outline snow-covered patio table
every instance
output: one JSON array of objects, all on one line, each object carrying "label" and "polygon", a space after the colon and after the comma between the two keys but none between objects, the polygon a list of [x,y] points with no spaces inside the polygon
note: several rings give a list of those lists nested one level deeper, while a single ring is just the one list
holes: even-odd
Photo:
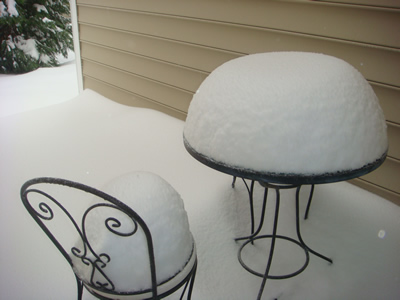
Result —
[{"label": "snow-covered patio table", "polygon": [[[239,249],[239,262],[248,272],[263,278],[258,296],[260,300],[267,279],[286,279],[297,275],[306,269],[309,261],[309,252],[331,263],[331,259],[313,250],[304,242],[300,232],[299,217],[299,198],[301,185],[338,182],[359,177],[377,169],[385,160],[388,147],[385,120],[377,98],[369,84],[355,68],[340,59],[316,53],[278,52],[250,55],[229,61],[212,72],[200,86],[191,103],[184,131],[184,143],[188,152],[200,162],[214,169],[231,175],[259,182],[265,189],[259,229],[249,236],[235,240],[247,240]],[[295,271],[288,274],[273,275],[269,273],[273,257],[276,239],[291,242],[304,249],[306,262]],[[277,233],[281,189],[296,188],[296,229],[298,241]],[[267,267],[260,272],[249,266],[242,256],[246,245],[254,244],[258,239],[271,239]],[[269,187],[276,191],[274,222],[272,234],[259,235],[265,214],[267,194]]]}]

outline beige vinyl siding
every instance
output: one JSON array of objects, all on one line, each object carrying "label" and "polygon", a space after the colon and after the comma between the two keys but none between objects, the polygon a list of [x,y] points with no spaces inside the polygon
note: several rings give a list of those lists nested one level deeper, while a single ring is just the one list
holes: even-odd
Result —
[{"label": "beige vinyl siding", "polygon": [[352,182],[400,204],[400,16],[400,6],[398,0],[353,0],[331,1],[275,0],[164,0],[129,1],[121,0],[77,0],[77,6],[84,87],[94,89],[107,97],[124,104],[157,109],[181,119],[185,118],[193,94],[210,72],[226,61],[252,53],[275,51],[305,51],[325,53],[345,60],[358,69],[371,84],[379,98],[387,120],[390,147],[387,160],[381,168],[362,178]]},{"label": "beige vinyl siding", "polygon": [[316,1],[326,2],[337,3],[342,3],[344,2],[348,4],[354,4],[370,6],[378,7],[393,8],[400,8],[400,1],[398,0],[347,0],[343,1],[337,0],[313,0]]}]

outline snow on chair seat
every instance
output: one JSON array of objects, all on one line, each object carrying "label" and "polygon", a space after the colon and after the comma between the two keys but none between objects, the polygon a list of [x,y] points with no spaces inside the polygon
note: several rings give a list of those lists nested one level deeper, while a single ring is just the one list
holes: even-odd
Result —
[{"label": "snow on chair seat", "polygon": [[[53,242],[73,268],[78,286],[78,299],[82,298],[83,286],[91,293],[101,299],[160,299],[174,292],[183,286],[182,298],[188,287],[187,298],[191,297],[197,265],[197,260],[195,244],[190,230],[186,212],[181,197],[165,180],[155,174],[144,172],[136,172],[124,175],[111,181],[101,191],[85,185],[68,180],[53,178],[37,178],[26,182],[21,189],[21,198],[28,211]],[[96,197],[88,197],[87,192]]]}]

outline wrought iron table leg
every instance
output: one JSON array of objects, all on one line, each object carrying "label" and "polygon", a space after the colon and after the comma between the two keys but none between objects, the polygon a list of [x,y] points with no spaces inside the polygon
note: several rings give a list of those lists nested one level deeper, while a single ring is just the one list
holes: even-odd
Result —
[{"label": "wrought iron table leg", "polygon": [[309,209],[310,209],[311,203],[313,196],[315,185],[313,184],[312,183],[310,193],[307,205],[306,210],[304,217],[304,219],[308,219]]},{"label": "wrought iron table leg", "polygon": [[265,188],[264,192],[263,203],[261,211],[261,215],[259,225],[256,231],[254,231],[254,216],[253,197],[254,185],[255,181],[252,181],[251,187],[249,190],[247,183],[244,181],[248,190],[249,194],[250,203],[251,219],[251,235],[243,237],[237,238],[236,237],[235,241],[244,240],[250,240],[257,236],[261,230],[263,226],[264,221],[267,202],[268,190],[268,188]]},{"label": "wrought iron table leg", "polygon": [[[277,234],[278,219],[279,215],[280,199],[280,189],[278,188],[274,188],[276,192],[276,202],[274,220],[273,229],[272,234],[268,235],[252,236],[240,247],[238,254],[238,259],[240,264],[249,272],[259,277],[263,278],[258,295],[258,299],[260,299],[266,284],[267,279],[284,279],[293,277],[303,272],[308,265],[309,259],[308,249],[301,244],[300,242],[288,237]],[[271,275],[269,274],[272,262],[274,251],[276,239],[283,239],[293,243],[299,246],[305,253],[306,259],[304,265],[296,271],[289,274],[281,275]],[[267,238],[271,238],[271,244],[266,268],[264,273],[260,273],[252,269],[246,265],[242,259],[242,251],[246,245],[255,241],[259,239],[265,239]]]},{"label": "wrought iron table leg", "polygon": [[254,204],[253,199],[254,187],[255,181],[253,180],[252,179],[250,189],[244,178],[242,178],[243,181],[247,189],[249,196],[250,213],[251,223],[251,235],[255,234],[254,233]]},{"label": "wrought iron table leg", "polygon": [[278,189],[276,189],[276,201],[275,212],[273,230],[271,240],[271,244],[270,249],[269,256],[266,268],[257,298],[257,300],[261,299],[262,294],[264,290],[265,286],[269,273],[271,267],[275,244],[277,230],[278,220],[280,201],[280,194]]},{"label": "wrought iron table leg", "polygon": [[[257,235],[260,231],[263,225],[264,219],[264,213],[266,205],[267,198],[268,192],[267,188],[265,188],[263,203],[262,214],[261,214],[259,226],[255,232],[254,227],[255,227],[254,214],[254,204],[253,199],[255,180],[251,180],[251,184],[249,188],[249,186],[244,178],[241,179],[244,183],[248,192],[249,198],[250,211],[251,225],[251,235],[249,236],[234,239],[237,241],[238,240],[248,239],[253,237]],[[234,187],[236,181],[236,177],[234,176],[233,178],[232,187]]]},{"label": "wrought iron table leg", "polygon": [[302,238],[300,231],[299,209],[299,204],[300,192],[301,186],[298,186],[296,192],[296,230],[298,238],[300,242],[308,251],[321,258],[331,263],[333,263],[332,259],[329,258],[313,250],[305,244],[305,243]]},{"label": "wrought iron table leg", "polygon": [[[266,283],[267,279],[284,279],[296,276],[305,270],[309,262],[309,252],[331,263],[333,262],[331,259],[317,252],[306,245],[300,233],[300,221],[299,202],[301,185],[288,185],[284,186],[269,184],[264,182],[260,182],[263,187],[265,188],[261,219],[258,229],[249,236],[235,239],[237,241],[247,239],[247,241],[239,247],[238,258],[240,263],[246,270],[255,275],[263,278],[262,283],[259,290],[257,299],[261,299]],[[306,260],[303,266],[296,271],[292,273],[284,275],[269,275],[273,257],[276,239],[284,239],[297,245],[303,249],[306,256]],[[296,187],[296,230],[298,241],[289,237],[278,235],[277,232],[278,221],[280,202],[280,189],[286,189],[293,188]],[[271,238],[271,242],[267,264],[264,274],[255,271],[246,265],[242,259],[242,251],[246,245],[260,239],[264,239],[267,238]],[[272,235],[258,235],[262,228],[265,214],[267,198],[268,188],[274,188],[276,193],[276,202]],[[253,189],[248,189],[249,193]],[[310,198],[312,198],[312,193],[310,193]]]},{"label": "wrought iron table leg", "polygon": [[[251,185],[250,189],[244,178],[241,179],[244,183],[247,189],[249,196],[250,213],[251,221],[251,235],[250,237],[254,235],[254,226],[255,228],[254,213],[253,196],[255,180],[251,180]],[[315,187],[314,183],[313,185],[312,183],[311,187],[308,201],[304,217],[304,219],[308,219],[308,216],[311,204]],[[233,175],[232,188],[236,187],[235,186],[235,185],[237,177]],[[245,239],[243,238],[238,238],[240,239],[236,239],[236,240]],[[261,228],[260,228],[256,231],[259,232]],[[267,189],[267,187],[264,188]]]}]

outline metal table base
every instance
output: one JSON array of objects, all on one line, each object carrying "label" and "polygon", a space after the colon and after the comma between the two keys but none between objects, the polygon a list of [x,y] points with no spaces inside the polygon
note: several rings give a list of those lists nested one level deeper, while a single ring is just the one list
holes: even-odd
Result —
[{"label": "metal table base", "polygon": [[[254,219],[254,211],[253,196],[255,180],[251,180],[250,188],[249,186],[245,179],[246,178],[241,178],[245,185],[249,195],[250,214],[251,222],[251,232],[253,235],[255,226]],[[311,187],[309,197],[307,204],[306,210],[304,216],[304,220],[308,219],[309,212],[315,188],[315,184],[311,184]],[[233,175],[232,188],[236,187],[235,186],[237,177]],[[258,230],[257,228],[258,233],[261,228],[260,226]],[[262,226],[262,223],[259,225]],[[268,189],[267,187],[264,188]]]},{"label": "metal table base", "polygon": [[[259,291],[257,299],[261,299],[261,298],[267,279],[285,279],[293,277],[304,271],[308,265],[309,261],[309,252],[325,260],[330,263],[334,262],[329,258],[317,252],[309,247],[304,241],[301,235],[300,228],[300,213],[299,208],[300,190],[302,185],[282,185],[272,184],[264,182],[259,182],[264,188],[264,194],[259,225],[257,229],[254,232],[254,215],[252,212],[252,235],[247,236],[234,239],[237,241],[245,240],[246,242],[241,245],[238,252],[238,259],[243,268],[252,274],[263,278]],[[271,275],[270,271],[274,253],[275,245],[277,239],[282,239],[295,244],[303,249],[306,256],[306,260],[302,267],[296,271],[285,275]],[[280,202],[280,190],[285,189],[290,189],[292,188],[296,188],[296,226],[297,240],[286,236],[278,235],[277,232]],[[271,244],[266,268],[264,273],[257,272],[248,266],[242,259],[242,252],[245,247],[253,244],[253,242],[260,239],[271,239]],[[272,233],[267,235],[259,235],[260,232],[263,226],[267,202],[268,189],[274,189],[276,194],[275,201],[276,201]],[[250,201],[252,207],[254,187],[254,181],[252,181],[250,188],[248,187]],[[312,198],[313,187],[312,187],[309,200],[307,207],[309,208],[309,205]],[[308,216],[308,208],[305,215]],[[253,213],[253,206],[251,210]]]}]

